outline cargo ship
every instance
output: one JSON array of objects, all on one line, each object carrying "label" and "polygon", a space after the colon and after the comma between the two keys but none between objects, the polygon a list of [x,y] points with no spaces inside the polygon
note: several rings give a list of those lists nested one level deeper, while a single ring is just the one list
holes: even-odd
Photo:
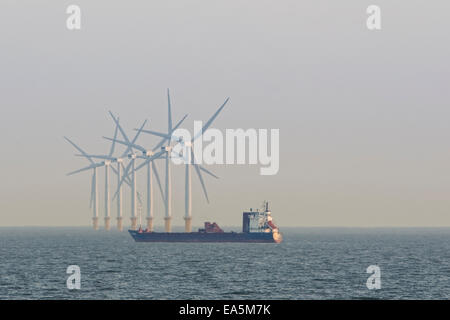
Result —
[{"label": "cargo ship", "polygon": [[204,228],[200,228],[197,232],[151,232],[140,228],[137,230],[129,230],[130,234],[136,242],[226,242],[249,243],[278,243],[282,242],[282,235],[274,223],[269,208],[268,202],[264,202],[263,210],[260,210],[243,212],[242,217],[242,232],[225,232],[215,223],[205,222]]}]

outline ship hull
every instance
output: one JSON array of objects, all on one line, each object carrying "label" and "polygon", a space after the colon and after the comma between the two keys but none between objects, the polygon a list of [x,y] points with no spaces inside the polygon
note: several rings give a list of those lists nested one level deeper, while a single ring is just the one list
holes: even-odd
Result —
[{"label": "ship hull", "polygon": [[181,233],[173,232],[175,233],[157,232],[141,232],[134,230],[129,230],[130,234],[136,242],[195,242],[199,243],[222,242],[249,243],[277,243],[281,242],[281,234],[274,235],[273,233],[262,233],[264,232],[246,233],[227,232],[219,233],[209,233],[203,232]]}]

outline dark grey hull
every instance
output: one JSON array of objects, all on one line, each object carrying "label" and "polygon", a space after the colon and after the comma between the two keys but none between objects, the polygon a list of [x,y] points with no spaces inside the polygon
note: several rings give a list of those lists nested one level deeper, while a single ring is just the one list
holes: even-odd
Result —
[{"label": "dark grey hull", "polygon": [[136,242],[202,242],[206,243],[211,242],[227,242],[250,243],[280,243],[282,238],[280,233],[265,233],[259,232],[251,233],[238,233],[234,232],[214,233],[199,232],[185,233],[180,233],[176,232],[172,233],[160,232],[140,232],[133,230],[129,230],[130,234]]}]

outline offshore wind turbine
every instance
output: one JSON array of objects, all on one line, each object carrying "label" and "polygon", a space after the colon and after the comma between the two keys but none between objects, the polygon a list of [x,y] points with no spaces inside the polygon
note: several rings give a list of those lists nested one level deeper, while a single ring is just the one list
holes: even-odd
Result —
[{"label": "offshore wind turbine", "polygon": [[[104,160],[96,164],[94,169],[95,171],[95,177],[94,181],[95,186],[94,189],[96,190],[94,193],[96,200],[97,196],[97,189],[96,168],[103,166],[105,167],[105,198],[104,202],[105,206],[105,229],[110,231],[110,204],[109,181],[109,168],[111,163],[110,158],[114,152],[115,142],[112,142],[110,150],[108,156],[100,157]],[[98,156],[86,154],[83,150],[76,146],[71,141],[66,138],[69,142],[81,152],[81,154],[76,156],[81,156],[86,158],[93,163],[92,158],[99,158]],[[114,136],[117,137],[118,128],[116,124]],[[98,208],[97,201],[95,201],[97,206]],[[84,171],[82,170],[77,172]],[[97,216],[98,218],[98,213]]]},{"label": "offshore wind turbine", "polygon": [[[123,173],[122,178],[119,177],[120,181],[118,181],[118,187],[114,197],[120,196],[122,182],[128,176],[128,172],[131,166],[132,171],[131,188],[131,229],[136,231],[137,225],[137,217],[136,213],[137,207],[136,182],[135,163],[137,156],[133,149],[130,145],[134,145],[140,134],[140,131],[136,133],[136,134],[132,141],[129,140],[128,137],[123,129],[120,125],[118,119],[110,112],[109,112],[112,118],[115,122],[119,129],[122,135],[125,140],[129,145],[125,151],[123,157],[127,155],[130,161]],[[145,120],[140,128],[141,131],[148,120]],[[131,153],[128,154],[129,150]]]},{"label": "offshore wind turbine", "polygon": [[[167,89],[168,107],[168,131],[166,134],[148,130],[136,129],[139,132],[143,132],[163,137],[164,138],[154,149],[161,147],[161,152],[158,152],[158,155],[165,153],[165,215],[164,219],[165,221],[165,232],[171,232],[171,224],[172,214],[171,201],[171,175],[170,156],[172,148],[171,143],[171,137],[173,133],[188,115],[185,115],[182,120],[179,121],[177,125],[173,128],[171,106],[170,94],[169,89]],[[166,142],[167,140],[167,145],[163,146]],[[147,164],[147,161],[143,163]],[[138,169],[143,165],[139,166]]]},{"label": "offshore wind turbine", "polygon": [[[113,171],[117,176],[119,182],[122,175],[121,173],[123,167],[123,159],[111,157],[107,155],[82,155],[90,158],[97,158],[105,160],[98,163],[96,167],[105,166],[105,229],[108,230],[110,229],[110,204],[109,181],[109,174],[108,170],[110,166]],[[122,218],[123,220],[122,211],[122,194],[121,189],[117,197],[117,227],[119,231],[123,231],[123,227]],[[117,169],[111,166],[112,162],[117,162]],[[71,174],[79,172],[81,170],[89,169],[91,167],[86,167],[75,172],[69,173]],[[131,187],[131,182],[127,181],[127,182]],[[76,156],[81,156],[80,154]],[[95,182],[96,185],[96,179]]]},{"label": "offshore wind turbine", "polygon": [[[117,198],[117,227],[121,232],[123,229],[122,202],[122,191],[121,187],[124,180],[130,185],[132,202],[131,223],[131,227],[134,231],[136,228],[136,221],[137,217],[136,212],[137,207],[136,180],[135,175],[131,181],[126,181],[129,168],[136,156],[132,150],[132,147],[128,146],[124,152],[120,157],[113,157],[111,152],[107,155],[78,155],[81,156],[102,159],[104,164],[109,166],[113,162],[117,162],[117,170],[114,170],[118,178],[118,187],[113,199]],[[116,124],[116,130],[117,128],[128,142],[128,138],[120,125],[118,117],[117,120],[110,111],[109,113]],[[125,169],[123,163],[123,162],[126,157],[133,159]],[[117,131],[116,131],[113,139],[111,139],[114,146],[117,140]],[[140,134],[137,133],[130,145],[134,144]],[[109,200],[109,189],[108,187],[106,193]],[[141,128],[145,125],[146,121],[145,120]],[[124,169],[124,173],[122,175],[122,169]],[[104,186],[109,186],[106,182]]]},{"label": "offshore wind turbine", "polygon": [[[165,224],[165,232],[171,232],[171,223],[172,215],[171,210],[172,212],[171,203],[171,176],[170,157],[170,153],[172,148],[171,145],[171,140],[169,139],[166,146],[162,149],[166,152],[165,166],[166,170],[165,181],[166,195],[165,193],[166,198],[165,205],[165,218],[164,216]],[[169,89],[167,90],[168,104],[168,133],[172,132],[172,121],[171,106]]]},{"label": "offshore wind turbine", "polygon": [[[116,143],[123,144],[127,146],[141,151],[143,155],[136,155],[137,158],[145,159],[145,161],[137,167],[135,169],[136,172],[143,167],[147,165],[147,213],[146,217],[147,221],[147,230],[153,231],[153,221],[154,217],[153,210],[153,203],[152,170],[155,175],[165,205],[166,207],[166,198],[162,189],[160,180],[155,160],[162,158],[164,153],[166,152],[164,148],[161,148],[168,139],[170,143],[170,138],[167,138],[167,134],[160,134],[153,131],[140,129],[134,129],[135,131],[158,135],[164,137],[155,147],[150,150],[146,149],[140,145],[125,141],[115,140]],[[187,113],[172,129],[172,132],[179,128],[179,127],[187,117]],[[120,186],[129,173],[127,168],[119,185]],[[112,141],[113,139],[105,137],[102,138]],[[155,151],[160,150],[159,153]]]},{"label": "offshore wind turbine", "polygon": [[[147,212],[146,216],[147,222],[147,230],[151,232],[153,229],[153,221],[154,217],[153,210],[153,173],[155,176],[163,199],[164,201],[164,194],[161,185],[160,179],[156,165],[156,163],[154,160],[161,158],[163,151],[155,154],[153,150],[148,150],[140,145],[106,137],[102,138],[121,144],[125,145],[130,148],[134,148],[141,151],[143,155],[137,155],[136,158],[144,159],[147,161],[143,164],[147,166]],[[127,176],[124,173],[123,180],[119,181],[118,186],[120,187],[121,184]],[[138,167],[134,169],[137,171]],[[143,166],[141,165],[139,168]]]},{"label": "offshore wind turbine", "polygon": [[[112,161],[106,160],[104,161],[105,165],[105,228],[106,230],[110,230],[110,201],[109,182],[109,169],[111,162]],[[114,141],[111,145],[110,151],[108,155],[109,156],[111,157],[113,155],[115,146],[115,142]],[[116,125],[114,136],[117,137],[118,130],[118,126]]]},{"label": "offshore wind turbine", "polygon": [[213,174],[209,171],[203,167],[196,163],[194,154],[192,149],[194,144],[195,140],[202,136],[203,132],[207,130],[215,119],[225,106],[229,100],[229,97],[225,101],[205,124],[202,128],[200,132],[196,133],[189,143],[181,141],[182,145],[184,145],[188,158],[188,160],[185,165],[185,228],[185,232],[191,232],[192,209],[191,200],[191,166],[193,165],[199,179],[206,199],[209,204],[209,200],[205,184],[202,176],[201,171],[203,171],[217,179],[218,177]]},{"label": "offshore wind turbine", "polygon": [[[124,157],[128,154],[129,147],[121,157],[113,157],[114,150],[117,136],[119,128],[119,121],[117,118],[115,133],[114,131],[114,136],[109,154],[103,155],[81,154],[76,156],[82,156],[88,158],[93,158],[102,159],[105,167],[105,229],[108,230],[110,229],[110,202],[109,179],[109,167],[111,167],[118,178],[118,182],[120,182],[122,169],[124,167],[123,162]],[[117,195],[117,227],[119,231],[123,231],[122,200],[122,193],[120,189]],[[117,163],[117,169],[111,166],[112,163]],[[130,182],[126,182],[131,186]]]},{"label": "offshore wind turbine", "polygon": [[[117,197],[117,228],[119,231],[123,231],[123,225],[122,204],[122,192],[120,191]],[[121,170],[124,166],[123,163],[123,159],[119,158],[115,159],[117,163],[117,169],[112,166],[110,167],[114,173],[115,173],[118,178],[118,181],[120,181],[121,174]],[[105,227],[108,231],[109,229],[109,224],[106,222],[110,220],[105,215]],[[127,185],[131,188],[131,182],[128,178],[125,181]],[[90,156],[94,158],[103,156],[100,156],[95,155],[96,156]],[[108,197],[105,196],[106,199],[109,199],[109,192],[106,193],[108,193]],[[115,161],[111,161],[111,163],[113,162]]]},{"label": "offshore wind turbine", "polygon": [[[207,130],[215,119],[225,106],[229,100],[228,97],[223,104],[218,109],[209,120],[205,123],[200,132],[196,133],[190,141],[186,142],[179,138],[174,137],[170,134],[166,134],[147,130],[143,132],[164,137],[170,141],[175,140],[183,145],[185,153],[184,155],[186,164],[185,165],[185,214],[184,218],[185,222],[185,232],[191,232],[192,230],[191,224],[192,218],[192,207],[191,176],[191,166],[193,165],[202,187],[203,192],[208,203],[209,203],[209,200],[206,188],[201,172],[202,171],[212,176],[217,179],[218,177],[202,166],[196,163],[193,151],[192,150],[195,139],[196,141],[201,136],[203,132]],[[169,111],[170,109],[170,99],[169,101]],[[170,148],[166,156],[170,153]]]},{"label": "offshore wind turbine", "polygon": [[90,203],[93,210],[93,228],[98,231],[98,198],[97,175],[97,168],[103,165],[103,162],[95,163],[89,155],[67,137],[64,137],[66,141],[67,141],[76,149],[83,154],[86,158],[91,164],[88,166],[71,172],[66,175],[72,175],[84,171],[91,169],[93,170],[91,186],[91,196]]}]

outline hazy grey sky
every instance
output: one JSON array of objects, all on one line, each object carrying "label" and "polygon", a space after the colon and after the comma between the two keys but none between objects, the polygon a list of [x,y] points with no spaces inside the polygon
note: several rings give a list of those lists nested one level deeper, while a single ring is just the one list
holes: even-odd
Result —
[{"label": "hazy grey sky", "polygon": [[[0,5],[0,122],[1,159],[0,164],[0,226],[19,225],[91,225],[89,204],[90,172],[69,177],[65,173],[87,165],[87,161],[73,156],[74,149],[62,139],[65,134],[91,153],[106,153],[110,145],[100,137],[113,135],[114,126],[106,110],[116,112],[129,133],[145,118],[149,119],[148,129],[166,130],[166,87],[172,90],[174,121],[189,113],[185,128],[192,130],[193,120],[206,120],[228,96],[232,99],[213,125],[217,128],[280,128],[280,173],[275,176],[259,176],[259,166],[214,166],[210,168],[220,176],[220,180],[206,179],[211,202],[207,205],[193,176],[193,208],[194,226],[211,219],[222,225],[240,225],[242,210],[258,206],[265,199],[270,200],[275,220],[280,226],[450,226],[450,87],[449,1],[319,1],[98,1],[3,1]],[[183,225],[184,177],[182,168],[175,168],[173,173],[174,191],[173,225]],[[82,30],[73,32],[66,29],[66,7],[71,4],[80,5],[82,12]],[[366,29],[366,7],[371,4],[380,5],[382,13],[382,30],[373,32]],[[154,193],[158,203],[155,208],[156,224],[162,224],[163,210],[159,193]],[[99,174],[100,196],[100,217],[103,217],[103,170]],[[142,143],[152,147],[157,140],[144,136]],[[129,206],[126,201],[125,207],[128,224]],[[144,191],[142,175],[139,188]]]}]

